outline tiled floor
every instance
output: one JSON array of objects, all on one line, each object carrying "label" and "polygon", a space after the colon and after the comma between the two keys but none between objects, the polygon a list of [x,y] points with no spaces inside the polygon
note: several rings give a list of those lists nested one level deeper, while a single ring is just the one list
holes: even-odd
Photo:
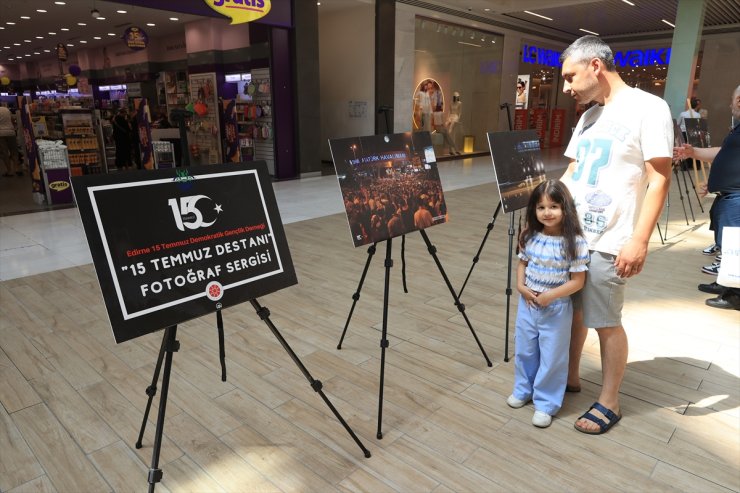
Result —
[{"label": "tiled floor", "polygon": [[[0,281],[7,280],[87,264],[92,261],[82,225],[76,208],[58,210],[0,217]],[[286,224],[342,212],[343,206],[336,177],[332,175],[279,182],[273,184],[283,222]],[[492,182],[496,179],[489,156],[439,162],[439,170],[444,190],[454,190]],[[545,155],[547,171],[557,177],[566,161],[559,150],[553,150]]]}]

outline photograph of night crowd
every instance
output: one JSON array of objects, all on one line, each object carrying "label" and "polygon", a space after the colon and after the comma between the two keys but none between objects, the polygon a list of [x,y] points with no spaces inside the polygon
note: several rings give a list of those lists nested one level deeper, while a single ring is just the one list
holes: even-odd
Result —
[{"label": "photograph of night crowd", "polygon": [[521,130],[523,131],[491,132],[487,134],[496,178],[504,212],[508,213],[526,207],[532,191],[537,185],[546,179],[545,168],[540,152],[540,143],[536,130]]},{"label": "photograph of night crowd", "polygon": [[688,143],[694,147],[706,148],[711,146],[711,140],[707,124],[707,120],[702,118],[687,118],[684,119],[686,130],[686,135]]},{"label": "photograph of night crowd", "polygon": [[382,241],[442,223],[447,222],[447,209],[429,132],[391,134],[329,140],[330,148],[347,216],[354,247]]}]

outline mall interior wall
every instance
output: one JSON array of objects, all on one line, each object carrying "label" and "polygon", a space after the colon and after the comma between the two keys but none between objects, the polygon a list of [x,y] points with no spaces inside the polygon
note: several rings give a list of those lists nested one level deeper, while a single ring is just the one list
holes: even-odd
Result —
[{"label": "mall interior wall", "polygon": [[327,139],[371,135],[375,134],[375,81],[374,44],[375,40],[374,5],[362,3],[347,9],[319,14],[319,24],[320,106],[316,104],[315,111],[320,111],[321,125],[321,160],[332,161]]}]

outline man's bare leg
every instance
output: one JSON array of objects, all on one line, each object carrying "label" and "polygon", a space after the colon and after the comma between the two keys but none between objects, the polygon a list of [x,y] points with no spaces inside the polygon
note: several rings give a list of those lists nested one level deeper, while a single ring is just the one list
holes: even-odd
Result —
[{"label": "man's bare leg", "polygon": [[[618,395],[624,375],[628,354],[628,342],[625,330],[622,326],[597,329],[600,341],[603,380],[601,393],[597,401],[618,415],[620,414],[619,401]],[[577,428],[587,431],[598,431],[599,427],[596,423],[586,419],[579,419],[576,423]],[[609,419],[596,410],[592,408],[591,413],[608,423]]]},{"label": "man's bare leg", "polygon": [[587,329],[583,324],[583,310],[574,311],[571,332],[569,356],[569,363],[567,385],[576,388],[580,388],[580,363],[582,352],[587,336]]}]

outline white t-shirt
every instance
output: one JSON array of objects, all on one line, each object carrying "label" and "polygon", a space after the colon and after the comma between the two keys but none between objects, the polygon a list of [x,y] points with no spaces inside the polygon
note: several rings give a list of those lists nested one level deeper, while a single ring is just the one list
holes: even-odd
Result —
[{"label": "white t-shirt", "polygon": [[607,106],[593,106],[585,112],[580,119],[565,153],[567,157],[576,160],[576,167],[570,179],[564,180],[574,198],[584,234],[591,250],[617,255],[624,244],[630,239],[640,213],[647,187],[645,161],[655,158],[672,156],[673,140],[673,123],[669,108],[665,101],[642,90],[626,87],[619,91]]},{"label": "white t-shirt", "polygon": [[692,109],[679,113],[679,121],[678,121],[681,131],[685,133],[686,132],[685,123],[685,118],[691,118],[693,119],[702,118],[701,113]]}]

